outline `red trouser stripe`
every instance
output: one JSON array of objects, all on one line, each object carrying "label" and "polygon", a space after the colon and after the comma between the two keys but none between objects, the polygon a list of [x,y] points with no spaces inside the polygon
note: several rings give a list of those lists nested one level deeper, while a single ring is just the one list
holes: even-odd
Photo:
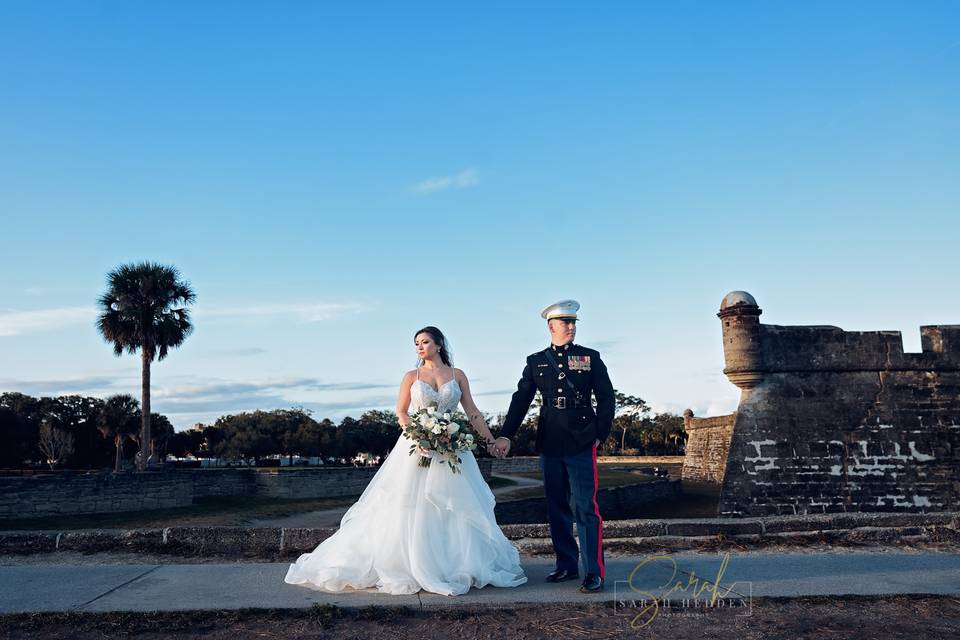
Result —
[{"label": "red trouser stripe", "polygon": [[599,522],[598,527],[598,537],[597,560],[600,571],[600,577],[605,578],[605,567],[603,562],[602,539],[602,530],[603,522],[600,513],[597,501],[598,483],[597,458],[597,445],[594,443],[592,455],[593,459],[594,489],[593,500],[593,505]]}]

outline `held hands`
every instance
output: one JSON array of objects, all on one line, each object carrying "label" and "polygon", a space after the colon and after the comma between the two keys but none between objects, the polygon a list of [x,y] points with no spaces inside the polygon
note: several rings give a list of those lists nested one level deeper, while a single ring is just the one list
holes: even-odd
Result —
[{"label": "held hands", "polygon": [[496,458],[504,458],[510,450],[510,441],[506,438],[497,438],[499,439],[489,441],[487,445],[487,450],[490,455]]},{"label": "held hands", "polygon": [[507,438],[501,437],[496,439],[492,446],[494,456],[500,458],[505,458],[509,453],[511,446],[511,441]]}]

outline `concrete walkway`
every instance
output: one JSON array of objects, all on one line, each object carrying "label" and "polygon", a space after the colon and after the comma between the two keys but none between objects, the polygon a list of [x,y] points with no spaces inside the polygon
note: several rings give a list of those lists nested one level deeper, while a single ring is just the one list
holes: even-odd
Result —
[{"label": "concrete walkway", "polygon": [[[666,596],[667,585],[713,585],[722,567],[718,590],[727,597],[795,596],[818,595],[947,594],[960,595],[960,553],[855,552],[783,553],[746,552],[731,554],[725,566],[722,553],[683,553],[651,560],[651,556],[610,558],[607,564],[607,588],[603,593],[584,595],[577,592],[578,583],[547,584],[542,580],[553,564],[552,559],[525,557],[521,560],[530,582],[518,588],[477,588],[462,596],[449,597],[426,593],[407,596],[393,596],[369,591],[329,594],[283,583],[288,563],[150,564],[112,565],[0,564],[0,613],[52,611],[126,611],[264,608],[302,608],[321,603],[350,607],[376,605],[422,607],[426,608],[471,605],[508,606],[521,603],[556,602],[614,602]],[[670,595],[674,598],[692,598],[692,589]],[[706,589],[699,598],[708,599],[712,592]]]}]

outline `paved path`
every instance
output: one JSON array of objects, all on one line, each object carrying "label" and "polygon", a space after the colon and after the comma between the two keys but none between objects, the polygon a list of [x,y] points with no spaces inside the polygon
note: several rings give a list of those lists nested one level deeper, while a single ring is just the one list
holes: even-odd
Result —
[{"label": "paved path", "polygon": [[[521,560],[530,582],[516,589],[486,587],[455,598],[425,593],[407,596],[394,596],[368,591],[332,595],[283,583],[287,563],[162,564],[112,565],[0,564],[0,613],[48,611],[122,611],[263,608],[300,608],[322,603],[349,606],[384,605],[422,607],[445,607],[463,605],[512,605],[517,603],[640,600],[642,590],[661,598],[664,584],[691,583],[696,577],[711,585],[722,568],[725,556],[714,553],[684,553],[671,556],[672,560],[653,560],[637,569],[645,557],[610,559],[607,564],[607,589],[599,594],[581,595],[573,581],[557,585],[544,583],[543,578],[552,567],[552,559],[525,557]],[[719,580],[720,591],[733,590],[728,597],[870,594],[960,594],[960,554],[887,552],[783,553],[746,552],[731,555]],[[633,572],[633,591],[627,582]],[[711,592],[705,591],[700,598],[708,598]],[[672,598],[691,596],[675,593]]]},{"label": "paved path", "polygon": [[[315,528],[322,528],[337,527],[349,506],[314,511],[274,518],[263,518],[250,520],[246,526],[257,527]],[[518,476],[502,474],[496,474],[496,477],[512,480],[514,484],[497,487],[492,491],[500,503],[511,499],[510,494],[518,490],[533,486],[542,486],[542,480]]]}]

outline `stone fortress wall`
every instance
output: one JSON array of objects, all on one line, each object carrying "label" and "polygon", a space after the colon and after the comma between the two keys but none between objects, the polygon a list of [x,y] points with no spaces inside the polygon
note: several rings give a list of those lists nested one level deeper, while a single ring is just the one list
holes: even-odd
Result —
[{"label": "stone fortress wall", "polygon": [[[960,508],[960,325],[921,326],[922,353],[905,353],[898,331],[848,332],[833,326],[781,326],[760,324],[761,310],[751,295],[740,291],[726,295],[720,310],[727,377],[742,390],[736,413],[715,419],[722,424],[732,423],[727,454],[721,481],[720,515],[765,515],[860,511],[946,511]],[[687,447],[693,456],[684,477],[709,477],[724,444],[716,442],[724,427],[694,425]]]},{"label": "stone fortress wall", "polygon": [[689,408],[684,413],[684,428],[688,435],[683,462],[682,479],[717,484],[721,484],[724,477],[736,414],[731,414],[698,419]]}]

